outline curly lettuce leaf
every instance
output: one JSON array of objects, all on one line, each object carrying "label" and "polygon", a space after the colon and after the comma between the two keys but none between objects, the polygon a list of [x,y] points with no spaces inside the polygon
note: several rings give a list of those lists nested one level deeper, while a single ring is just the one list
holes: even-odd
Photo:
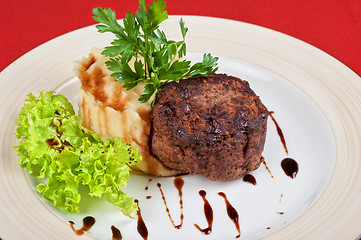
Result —
[{"label": "curly lettuce leaf", "polygon": [[99,136],[91,130],[84,128],[81,123],[81,119],[76,115],[72,106],[64,96],[57,95],[53,92],[40,92],[39,98],[31,94],[26,98],[27,103],[21,109],[17,119],[16,137],[21,139],[16,147],[19,158],[19,165],[26,168],[27,172],[41,179],[47,179],[46,183],[37,185],[37,189],[43,197],[54,202],[54,205],[71,212],[78,212],[81,196],[78,191],[79,183],[89,187],[89,196],[103,197],[120,208],[123,213],[128,216],[138,208],[133,199],[125,194],[121,188],[126,186],[129,177],[130,167],[142,159],[136,149],[129,145],[122,143],[119,138],[102,142]]}]

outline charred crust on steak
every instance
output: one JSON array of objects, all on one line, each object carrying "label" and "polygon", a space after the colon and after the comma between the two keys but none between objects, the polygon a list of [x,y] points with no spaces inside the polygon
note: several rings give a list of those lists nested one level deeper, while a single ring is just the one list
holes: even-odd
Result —
[{"label": "charred crust on steak", "polygon": [[173,169],[184,170],[191,174],[200,173],[214,180],[230,180],[238,178],[253,170],[257,169],[261,162],[261,156],[264,146],[266,134],[268,111],[259,98],[250,87],[248,82],[235,77],[224,74],[214,74],[210,76],[183,80],[166,84],[162,88],[158,94],[153,110],[152,128],[150,138],[150,148],[152,153],[166,166]]}]

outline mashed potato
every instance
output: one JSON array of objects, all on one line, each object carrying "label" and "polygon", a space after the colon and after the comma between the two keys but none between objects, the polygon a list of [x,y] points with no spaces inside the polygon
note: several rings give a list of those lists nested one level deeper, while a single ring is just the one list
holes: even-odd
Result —
[{"label": "mashed potato", "polygon": [[139,102],[138,99],[142,93],[144,88],[144,84],[139,84],[134,88],[128,91],[123,88],[121,83],[114,80],[110,72],[105,65],[107,58],[101,55],[101,49],[93,49],[88,58],[82,60],[76,63],[76,72],[81,84],[79,100],[79,114],[85,127],[93,129],[102,139],[111,138],[118,136],[125,142],[137,148],[143,160],[134,165],[133,169],[137,172],[149,174],[157,176],[171,176],[179,174],[183,172],[167,168],[157,159],[150,153],[148,142],[151,129],[151,110],[150,103],[153,99],[146,103]]}]

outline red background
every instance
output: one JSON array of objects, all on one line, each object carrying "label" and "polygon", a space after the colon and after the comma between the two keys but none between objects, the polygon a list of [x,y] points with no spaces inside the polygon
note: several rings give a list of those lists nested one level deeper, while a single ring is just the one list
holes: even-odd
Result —
[{"label": "red background", "polygon": [[[361,0],[197,0],[168,0],[167,10],[169,15],[200,15],[225,18],[247,22],[279,31],[300,39],[317,47],[333,56],[361,75]],[[46,0],[1,0],[0,11],[0,51],[1,55],[0,62],[0,71],[22,55],[37,46],[53,38],[68,32],[88,25],[95,24],[91,12],[93,7],[110,7],[117,11],[117,18],[123,18],[127,11],[136,12],[139,0],[64,0],[60,1]]]}]

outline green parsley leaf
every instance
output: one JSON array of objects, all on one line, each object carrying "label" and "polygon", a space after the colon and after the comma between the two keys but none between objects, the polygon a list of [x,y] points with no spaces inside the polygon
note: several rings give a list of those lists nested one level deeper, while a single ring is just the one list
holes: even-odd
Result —
[{"label": "green parsley leaf", "polygon": [[[117,22],[115,12],[111,9],[93,8],[94,20],[100,23],[96,27],[100,33],[109,32],[113,33],[116,39],[101,53],[111,59],[105,63],[109,70],[113,72],[112,76],[118,81],[124,84],[123,87],[128,90],[133,88],[140,82],[147,82],[143,93],[138,100],[142,102],[147,102],[154,96],[151,106],[155,103],[156,95],[164,84],[186,78],[210,75],[218,70],[217,64],[218,58],[214,57],[210,54],[204,54],[203,61],[192,65],[190,61],[182,59],[186,54],[186,45],[185,40],[188,30],[182,17],[179,23],[182,37],[181,41],[168,40],[164,32],[159,29],[159,25],[168,18],[168,14],[165,10],[167,4],[163,0],[153,1],[147,7],[144,0],[140,0],[138,10],[134,16],[131,12],[128,12],[123,20],[122,26]],[[135,59],[132,64],[129,62],[133,59]]]}]

